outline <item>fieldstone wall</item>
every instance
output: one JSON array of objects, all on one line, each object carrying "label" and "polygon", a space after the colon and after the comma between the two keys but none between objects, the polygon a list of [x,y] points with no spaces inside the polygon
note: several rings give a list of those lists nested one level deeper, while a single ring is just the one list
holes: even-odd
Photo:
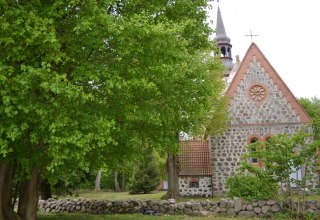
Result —
[{"label": "fieldstone wall", "polygon": [[208,197],[212,197],[212,178],[210,177],[197,177],[198,185],[200,187],[192,187],[191,183],[194,178],[190,177],[181,177],[180,175],[179,180],[179,189],[180,195],[185,196],[197,196]]},{"label": "fieldstone wall", "polygon": [[227,188],[225,184],[226,180],[230,175],[234,175],[239,169],[241,159],[241,155],[246,152],[247,139],[253,134],[258,137],[262,140],[267,137],[271,134],[275,135],[283,133],[288,133],[290,134],[296,132],[304,126],[300,124],[278,124],[276,125],[266,125],[238,126],[234,126],[228,129],[222,134],[216,137],[211,138],[211,147],[212,169],[213,196],[223,195],[227,192]]},{"label": "fieldstone wall", "polygon": [[[300,122],[300,118],[291,104],[283,94],[281,89],[277,85],[260,64],[254,56],[243,78],[239,83],[234,93],[231,98],[229,106],[230,126],[223,134],[211,138],[212,177],[213,191],[213,195],[224,195],[228,190],[224,184],[229,176],[235,174],[239,167],[240,163],[241,155],[246,152],[245,146],[250,142],[250,138],[254,137],[262,141],[271,136],[284,133],[291,134],[295,133],[306,125]],[[256,85],[264,89],[260,95],[261,100],[255,100],[254,95],[250,94],[251,89]]]},{"label": "fieldstone wall", "polygon": [[[39,211],[47,213],[73,213],[104,214],[138,213],[148,212],[152,214],[153,210],[156,215],[169,214],[175,214],[201,216],[222,215],[233,217],[237,216],[248,217],[272,217],[281,210],[280,204],[276,201],[272,200],[253,202],[246,202],[236,198],[234,199],[223,199],[218,202],[207,201],[199,202],[190,201],[178,203],[173,199],[157,201],[145,200],[110,201],[101,201],[81,199],[75,200],[56,200],[52,199],[39,201]],[[315,201],[310,201],[306,203],[305,211],[320,214],[320,204]],[[295,203],[293,203],[293,208],[295,209],[299,206]]]},{"label": "fieldstone wall", "polygon": [[[276,123],[296,123],[300,122],[300,117],[296,114],[295,110],[285,96],[283,95],[281,90],[269,76],[257,60],[253,59],[248,70],[241,81],[232,97],[229,108],[231,125],[236,125]],[[256,101],[252,99],[249,90],[254,85],[262,86],[265,90],[263,101]]]}]

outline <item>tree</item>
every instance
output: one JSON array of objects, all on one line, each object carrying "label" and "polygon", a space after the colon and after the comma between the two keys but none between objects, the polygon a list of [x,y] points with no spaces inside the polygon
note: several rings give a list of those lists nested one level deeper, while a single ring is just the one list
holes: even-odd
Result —
[{"label": "tree", "polygon": [[314,136],[312,137],[316,140],[320,140],[320,99],[316,97],[312,97],[314,98],[301,98],[300,97],[299,102],[312,119],[312,127]]},{"label": "tree", "polygon": [[141,194],[141,193],[145,194],[149,193],[154,190],[159,186],[160,182],[160,173],[158,165],[154,155],[150,154],[142,161],[140,161],[137,171],[135,174],[134,178],[131,183],[129,189],[129,193],[132,194]]},{"label": "tree", "polygon": [[[98,163],[104,163],[108,166],[128,160],[132,160],[142,149],[155,148],[164,152],[176,153],[178,149],[177,132],[182,131],[194,133],[200,130],[213,105],[214,98],[221,94],[222,88],[221,75],[221,63],[209,56],[210,52],[215,46],[207,40],[211,30],[205,22],[206,18],[205,9],[207,1],[192,2],[188,0],[176,1],[160,0],[152,3],[144,0],[132,1],[123,0],[115,1],[78,0],[72,1],[55,0],[5,1],[0,2],[0,121],[0,219],[36,219],[39,186],[41,177],[54,181],[59,170],[89,169],[89,165],[98,168]],[[13,178],[20,182],[18,212],[14,212],[12,201]]]},{"label": "tree", "polygon": [[[281,183],[281,191],[285,198],[290,194],[291,185],[296,184],[303,189],[308,188],[312,188],[314,185],[314,168],[316,167],[317,151],[320,142],[316,140],[312,142],[312,134],[304,132],[306,130],[302,130],[297,133],[292,135],[282,134],[274,136],[266,142],[258,142],[248,145],[248,150],[244,157],[245,158],[257,158],[259,162],[263,165],[263,170],[254,166],[246,160],[242,163],[241,169],[262,177],[268,176],[278,183]],[[302,180],[297,180],[290,177],[290,175],[295,170],[302,170],[306,171],[302,175]],[[284,190],[284,189],[286,189],[286,194]]]}]

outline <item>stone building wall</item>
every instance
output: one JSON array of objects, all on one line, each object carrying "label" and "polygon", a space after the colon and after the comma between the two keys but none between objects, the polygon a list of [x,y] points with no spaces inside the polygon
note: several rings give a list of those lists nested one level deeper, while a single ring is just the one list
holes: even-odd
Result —
[{"label": "stone building wall", "polygon": [[240,163],[241,155],[246,152],[247,139],[254,135],[262,140],[263,140],[270,136],[270,134],[275,135],[285,133],[294,133],[301,129],[305,125],[297,124],[279,124],[277,125],[263,125],[241,126],[234,126],[228,129],[221,135],[217,137],[211,138],[211,142],[212,172],[213,195],[221,195],[226,194],[227,190],[225,183],[229,176],[235,174],[239,167]]},{"label": "stone building wall", "polygon": [[236,172],[239,167],[241,155],[246,152],[245,146],[249,143],[251,138],[255,138],[262,141],[274,135],[285,133],[292,134],[307,125],[300,123],[300,117],[290,102],[284,94],[288,92],[287,88],[279,88],[275,82],[281,80],[271,78],[255,57],[252,57],[249,67],[239,82],[239,76],[237,86],[230,98],[229,108],[230,122],[230,127],[222,135],[211,138],[211,146],[213,185],[213,195],[218,195],[225,194],[227,191],[225,184],[227,178]]},{"label": "stone building wall", "polygon": [[[260,124],[287,123],[298,123],[300,120],[294,109],[288,101],[281,91],[261,66],[259,62],[253,59],[247,72],[241,81],[231,99],[229,108],[230,116],[230,124],[233,125]],[[261,101],[255,101],[250,94],[250,90],[255,84],[265,89],[265,93],[263,96]]]},{"label": "stone building wall", "polygon": [[[184,177],[180,176],[179,179],[179,189],[180,195],[185,196],[197,196],[208,197],[212,197],[212,181],[211,177],[199,177],[195,178],[191,177]],[[195,183],[199,183],[198,184],[194,184],[194,186],[192,186],[192,181],[196,178]]]}]

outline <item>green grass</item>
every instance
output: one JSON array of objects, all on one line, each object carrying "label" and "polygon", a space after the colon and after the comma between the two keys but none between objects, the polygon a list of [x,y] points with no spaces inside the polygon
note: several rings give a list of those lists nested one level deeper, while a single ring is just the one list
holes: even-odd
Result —
[{"label": "green grass", "polygon": [[[97,192],[90,190],[82,191],[84,190],[77,192],[79,196],[67,196],[62,198],[62,199],[66,199],[68,198],[72,199],[85,198],[91,200],[127,200],[131,199],[150,200],[161,200],[162,195],[165,195],[166,191],[155,191],[149,194],[145,194],[131,195],[127,192],[107,192],[103,191]],[[222,198],[220,197],[211,198],[195,197],[183,197],[178,199],[178,202],[184,202],[192,200],[197,201],[208,201],[206,200],[214,201],[218,201]]]},{"label": "green grass", "polygon": [[78,196],[67,196],[61,199],[65,199],[69,198],[71,199],[84,198],[92,200],[126,200],[131,199],[150,200],[161,200],[161,197],[167,192],[163,191],[156,191],[149,194],[145,194],[131,195],[127,192],[107,192],[101,191],[97,192],[93,191],[80,191]]},{"label": "green grass", "polygon": [[241,220],[248,219],[246,218],[238,218],[216,217],[196,217],[177,215],[167,216],[169,215],[159,216],[151,216],[139,214],[130,214],[108,215],[98,215],[78,214],[58,214],[54,215],[39,215],[38,218],[40,220],[152,220],[156,219],[163,220],[205,220],[209,219],[216,220],[233,220],[231,219]]}]

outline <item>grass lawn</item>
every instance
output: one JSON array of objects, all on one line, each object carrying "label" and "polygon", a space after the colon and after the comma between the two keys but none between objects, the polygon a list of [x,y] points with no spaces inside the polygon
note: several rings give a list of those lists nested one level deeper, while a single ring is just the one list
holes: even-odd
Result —
[{"label": "grass lawn", "polygon": [[[61,198],[64,199],[70,198],[71,199],[84,198],[92,200],[126,200],[131,199],[150,200],[161,200],[162,195],[165,195],[166,191],[155,191],[149,194],[145,194],[131,195],[127,192],[107,192],[103,191],[97,192],[90,190],[82,190],[78,192],[79,196],[68,196]],[[184,202],[192,200],[197,201],[208,201],[206,200],[214,201],[218,201],[222,198],[220,197],[211,198],[195,197],[184,197],[178,199],[178,202]]]},{"label": "grass lawn", "polygon": [[97,215],[77,214],[58,214],[54,215],[39,215],[38,218],[40,220],[152,220],[156,219],[163,220],[205,220],[209,219],[216,220],[231,220],[233,219],[240,220],[249,219],[247,218],[238,218],[216,217],[195,217],[178,215],[166,216],[151,216],[139,214],[135,214],[103,215]]}]

